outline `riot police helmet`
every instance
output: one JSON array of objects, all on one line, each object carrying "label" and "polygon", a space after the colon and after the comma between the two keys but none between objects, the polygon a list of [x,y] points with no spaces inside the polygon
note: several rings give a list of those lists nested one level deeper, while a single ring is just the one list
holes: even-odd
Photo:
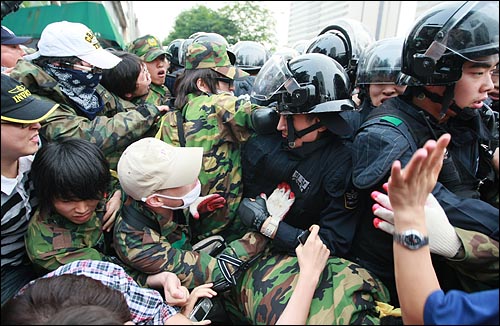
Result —
[{"label": "riot police helmet", "polygon": [[419,17],[404,41],[402,57],[402,72],[411,77],[409,85],[448,85],[453,84],[461,78],[463,62],[468,61],[475,62],[477,58],[499,53],[499,1],[461,1],[459,2],[444,2],[433,7]]}]

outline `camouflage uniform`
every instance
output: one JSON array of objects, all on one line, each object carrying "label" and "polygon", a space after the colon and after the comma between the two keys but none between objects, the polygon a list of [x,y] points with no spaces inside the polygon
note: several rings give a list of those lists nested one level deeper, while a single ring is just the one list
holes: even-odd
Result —
[{"label": "camouflage uniform", "polygon": [[65,94],[60,90],[55,79],[48,75],[44,70],[28,61],[20,60],[9,76],[25,84],[34,96],[61,104],[42,124],[41,134],[49,141],[55,141],[64,137],[72,137],[85,139],[97,144],[105,154],[110,164],[111,169],[116,169],[116,165],[122,152],[128,145],[142,137],[154,124],[160,116],[160,112],[155,105],[147,104],[136,106],[113,95],[100,85],[95,88],[104,101],[104,108],[94,119],[90,120],[78,112]]},{"label": "camouflage uniform", "polygon": [[[183,134],[185,138],[187,147],[204,147],[204,155],[199,179],[202,185],[202,195],[217,193],[226,199],[227,205],[198,220],[192,221],[193,239],[202,239],[214,234],[219,234],[229,241],[239,238],[242,234],[243,228],[236,217],[237,210],[242,194],[242,179],[240,146],[253,134],[253,127],[251,121],[251,112],[258,107],[247,100],[238,98],[226,93],[218,94],[202,95],[188,94],[188,103],[181,111],[175,110],[166,114],[161,121],[161,127],[156,137],[172,145],[181,146],[177,121],[178,115],[182,115],[183,123]],[[215,67],[225,69],[230,76],[235,76],[239,73],[234,67],[230,66],[229,58],[225,55],[226,47],[212,42],[214,51],[207,51],[203,44],[192,44],[192,55],[188,55],[186,65],[186,74],[191,69],[195,69]],[[196,53],[208,53],[207,57],[201,57]]]},{"label": "camouflage uniform", "polygon": [[[158,232],[145,225],[139,230],[127,222],[123,216],[126,212],[122,209],[115,222],[114,233],[114,241],[116,253],[125,263],[138,270],[145,273],[155,273],[166,271],[175,273],[183,285],[189,288],[222,279],[218,258],[215,258],[204,252],[193,251],[190,242],[190,235],[189,226],[183,223],[184,216],[181,211],[176,211],[173,219],[169,220],[149,210],[141,203],[134,200],[130,205],[130,209],[134,209],[139,214],[145,218],[158,223]],[[222,252],[245,261],[262,252],[268,239],[256,232],[249,232],[241,239],[232,242]],[[234,266],[227,264],[230,272],[234,273]]]},{"label": "camouflage uniform", "polygon": [[105,237],[102,231],[102,217],[105,212],[105,200],[102,200],[98,205],[93,215],[89,221],[83,224],[79,225],[73,223],[64,217],[56,213],[46,217],[42,217],[38,209],[29,224],[25,239],[26,248],[29,257],[34,264],[45,272],[52,271],[65,264],[78,260],[90,259],[111,262],[122,266],[141,286],[145,286],[147,275],[139,272],[130,268],[113,255],[114,253],[109,243],[105,241]]},{"label": "camouflage uniform", "polygon": [[[341,258],[331,257],[327,263],[314,294],[306,324],[330,325],[365,324],[380,324],[379,314],[376,308],[378,302],[389,303],[389,294],[385,286],[372,274],[367,270],[352,262]],[[233,319],[240,319],[238,323],[247,323],[255,325],[274,325],[285,308],[290,298],[298,280],[299,267],[297,257],[280,254],[274,254],[267,250],[265,255],[244,274],[239,281],[237,286],[232,291],[231,302],[225,302]]]},{"label": "camouflage uniform", "polygon": [[[160,41],[155,37],[151,35],[145,35],[131,42],[127,47],[128,52],[135,54],[145,62],[150,62],[155,60],[158,56],[163,55],[167,56],[169,54],[163,48]],[[168,105],[169,101],[171,97],[171,93],[165,85],[157,85],[152,83],[150,86],[150,90],[145,99],[140,99],[148,103],[159,106],[160,105]]]},{"label": "camouflage uniform", "polygon": [[150,90],[145,99],[144,100],[145,103],[148,103],[153,104],[158,106],[161,105],[169,105],[171,96],[170,91],[163,85],[150,84]]},{"label": "camouflage uniform", "polygon": [[478,232],[455,228],[455,230],[461,241],[464,248],[463,255],[459,258],[447,259],[448,265],[455,270],[460,271],[456,274],[465,290],[472,292],[497,288],[499,280],[499,243],[487,236]]}]

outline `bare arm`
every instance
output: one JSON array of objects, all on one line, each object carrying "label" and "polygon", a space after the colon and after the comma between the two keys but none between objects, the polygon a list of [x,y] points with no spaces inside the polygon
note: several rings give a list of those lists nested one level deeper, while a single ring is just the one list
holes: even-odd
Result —
[{"label": "bare arm", "polygon": [[276,325],[305,325],[309,312],[314,293],[329,256],[330,251],[318,236],[319,226],[313,224],[310,228],[311,233],[304,245],[300,244],[296,249],[300,270],[298,280],[292,295],[283,312],[276,323]]},{"label": "bare arm", "polygon": [[[398,234],[409,229],[419,230],[422,234],[427,235],[424,207],[426,200],[436,183],[442,164],[445,149],[450,140],[450,135],[446,134],[440,137],[438,141],[430,140],[421,149],[417,150],[403,171],[398,160],[393,163],[391,174],[388,184],[388,193],[394,212],[394,222],[395,230]],[[425,246],[416,250],[410,250],[394,242],[394,258],[396,283],[404,324],[423,324],[425,303],[429,295],[433,292],[441,288],[432,265],[429,246]]]}]

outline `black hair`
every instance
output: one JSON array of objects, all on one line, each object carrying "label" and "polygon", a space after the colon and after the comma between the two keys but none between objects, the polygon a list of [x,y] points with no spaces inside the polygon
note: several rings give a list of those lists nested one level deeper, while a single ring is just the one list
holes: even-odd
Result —
[{"label": "black hair", "polygon": [[124,99],[128,100],[125,96],[125,94],[134,92],[137,87],[137,80],[143,68],[142,69],[143,61],[135,54],[123,51],[114,51],[113,54],[123,59],[114,67],[110,69],[103,69],[102,78],[100,82],[107,90]]},{"label": "black hair", "polygon": [[89,141],[77,138],[65,138],[57,142],[45,143],[36,154],[32,166],[31,173],[34,185],[39,201],[40,209],[43,214],[49,214],[53,208],[53,203],[55,199],[78,200],[97,200],[102,199],[110,183],[111,175],[109,168],[109,164],[100,148],[95,144]]},{"label": "black hair", "polygon": [[175,84],[175,94],[176,92],[175,107],[177,109],[181,109],[188,103],[187,94],[195,94],[198,96],[205,93],[199,90],[196,84],[198,79],[201,78],[207,85],[209,89],[212,94],[216,94],[217,90],[217,78],[222,76],[220,74],[213,70],[209,68],[205,68],[201,69],[184,70],[181,74],[177,76]]},{"label": "black hair", "polygon": [[83,60],[75,56],[63,57],[50,57],[42,56],[38,58],[33,60],[32,62],[37,65],[43,68],[44,67],[49,64],[58,63],[59,63],[80,64]]},{"label": "black hair", "polygon": [[6,302],[1,308],[1,325],[26,325],[49,324],[52,318],[65,308],[76,306],[97,305],[106,309],[123,323],[132,320],[129,308],[127,302],[123,293],[106,285],[99,281],[84,275],[63,274],[58,276],[37,279],[26,287],[23,292],[18,294]]}]

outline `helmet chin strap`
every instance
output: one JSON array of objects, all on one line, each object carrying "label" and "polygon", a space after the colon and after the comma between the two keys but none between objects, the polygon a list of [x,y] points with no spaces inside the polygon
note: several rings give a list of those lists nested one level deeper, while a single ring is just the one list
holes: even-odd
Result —
[{"label": "helmet chin strap", "polygon": [[457,114],[461,111],[455,104],[451,105],[450,104],[453,100],[455,84],[450,85],[446,85],[445,91],[443,96],[438,95],[430,92],[426,89],[422,87],[422,92],[432,101],[436,103],[441,103],[441,107],[439,119],[442,119],[445,115],[449,108]]},{"label": "helmet chin strap", "polygon": [[287,132],[288,130],[287,138],[287,142],[286,144],[289,149],[291,149],[295,148],[295,140],[302,137],[307,134],[321,127],[322,126],[321,122],[318,122],[302,130],[298,131],[294,128],[292,115],[288,115],[286,116],[287,122]]}]

